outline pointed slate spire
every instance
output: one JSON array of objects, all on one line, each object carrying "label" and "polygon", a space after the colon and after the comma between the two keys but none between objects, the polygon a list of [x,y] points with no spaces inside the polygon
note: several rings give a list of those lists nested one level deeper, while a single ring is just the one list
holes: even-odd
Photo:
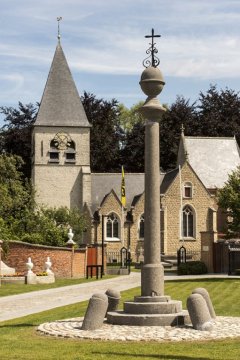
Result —
[{"label": "pointed slate spire", "polygon": [[90,126],[72,76],[59,40],[56,49],[50,70],[44,91],[36,121],[34,126],[55,126],[88,127]]}]

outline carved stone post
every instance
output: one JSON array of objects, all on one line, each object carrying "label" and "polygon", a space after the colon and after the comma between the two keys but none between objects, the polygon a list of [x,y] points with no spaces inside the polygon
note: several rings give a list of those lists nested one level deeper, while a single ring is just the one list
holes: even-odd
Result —
[{"label": "carved stone post", "polygon": [[161,105],[156,96],[161,92],[164,85],[163,76],[158,68],[151,66],[143,71],[141,78],[140,84],[143,91],[148,97],[145,103],[141,108],[140,111],[146,120],[145,127],[145,204],[144,217],[145,221],[144,232],[144,264],[141,271],[141,284],[142,296],[160,296],[164,295],[164,272],[160,256],[160,166],[159,143],[159,124],[162,114],[165,110]]}]

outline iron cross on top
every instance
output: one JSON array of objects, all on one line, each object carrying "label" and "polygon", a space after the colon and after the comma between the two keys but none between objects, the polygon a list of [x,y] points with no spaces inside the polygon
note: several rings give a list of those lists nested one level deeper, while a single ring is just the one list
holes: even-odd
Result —
[{"label": "iron cross on top", "polygon": [[[157,66],[159,63],[160,62],[158,58],[155,58],[154,54],[158,52],[156,48],[155,47],[154,38],[157,38],[162,36],[160,35],[155,35],[154,33],[154,29],[152,29],[151,34],[152,35],[146,35],[145,38],[151,38],[152,40],[150,44],[150,48],[148,49],[146,53],[151,55],[151,65],[153,66]],[[147,62],[150,63],[150,61]]]},{"label": "iron cross on top", "polygon": [[161,35],[154,35],[154,30],[153,28],[151,32],[153,33],[150,35],[146,35],[145,38],[152,38],[152,47],[154,43],[153,41],[153,38],[157,37],[161,37]]}]

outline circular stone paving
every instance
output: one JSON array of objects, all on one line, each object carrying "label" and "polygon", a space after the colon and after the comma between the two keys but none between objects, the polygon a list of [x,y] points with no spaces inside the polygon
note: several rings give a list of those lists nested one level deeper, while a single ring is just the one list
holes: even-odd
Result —
[{"label": "circular stone paving", "polygon": [[214,326],[212,331],[201,331],[195,330],[190,326],[173,327],[169,326],[165,327],[157,326],[135,326],[113,325],[105,322],[100,329],[88,331],[81,329],[83,317],[56,321],[42,324],[38,327],[38,331],[44,334],[58,337],[84,339],[115,341],[181,341],[208,340],[229,338],[240,337],[240,318],[218,316],[214,322]]}]

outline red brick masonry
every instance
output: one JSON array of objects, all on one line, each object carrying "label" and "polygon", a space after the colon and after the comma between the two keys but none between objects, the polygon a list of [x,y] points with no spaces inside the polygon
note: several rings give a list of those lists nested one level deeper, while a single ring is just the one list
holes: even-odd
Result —
[{"label": "red brick masonry", "polygon": [[26,263],[30,256],[34,265],[33,270],[34,273],[43,272],[45,269],[45,263],[48,257],[50,257],[52,264],[51,268],[57,278],[80,278],[85,276],[87,261],[87,248],[76,249],[55,247],[31,244],[17,241],[9,241],[9,250],[7,254],[2,260],[9,266],[15,268],[16,272],[27,272]]}]

